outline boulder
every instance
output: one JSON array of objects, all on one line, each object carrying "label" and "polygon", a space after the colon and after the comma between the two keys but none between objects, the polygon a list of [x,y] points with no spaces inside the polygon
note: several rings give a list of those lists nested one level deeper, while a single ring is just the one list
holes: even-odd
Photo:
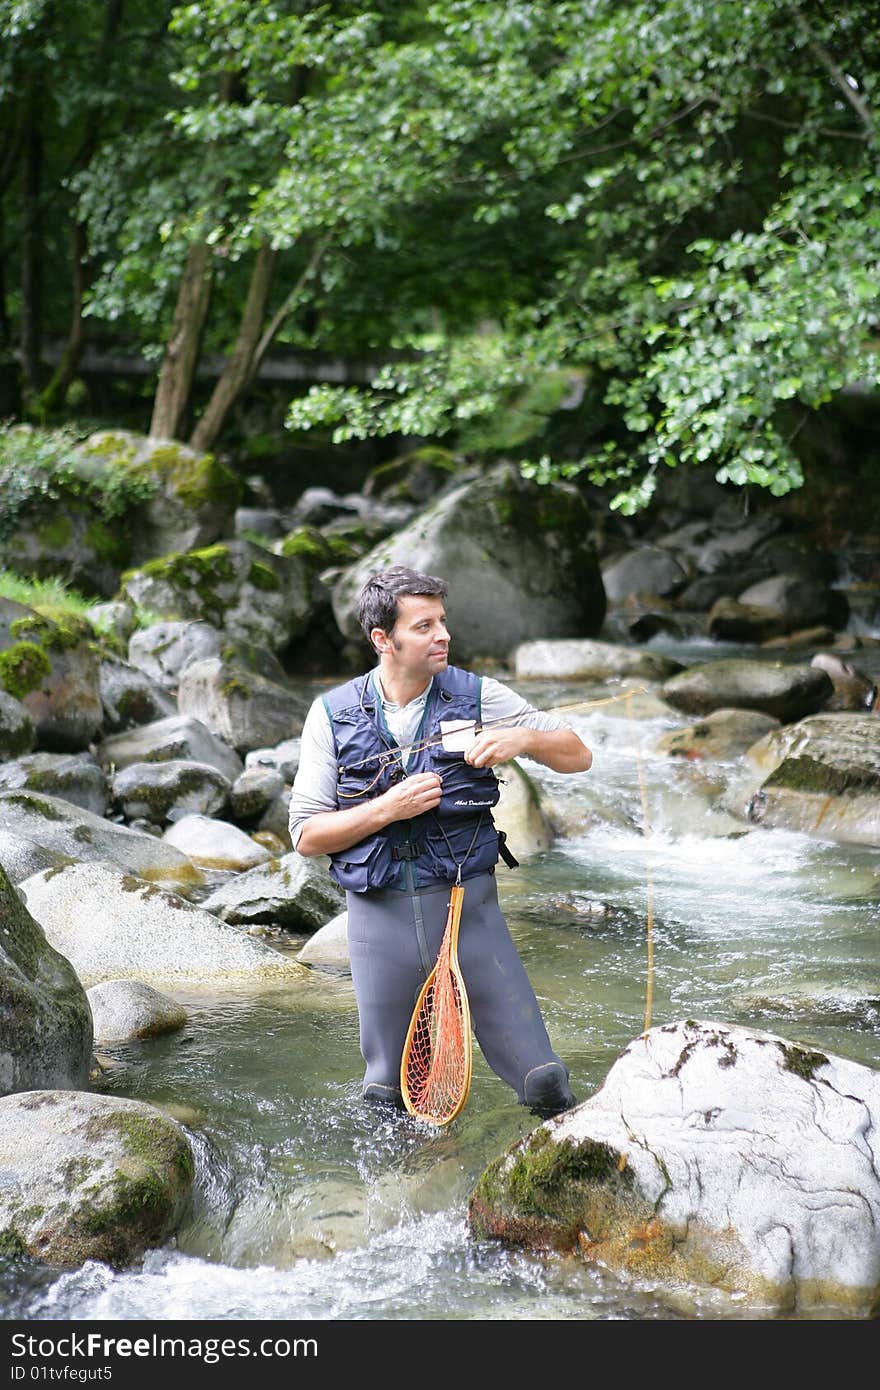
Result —
[{"label": "boulder", "polygon": [[525,643],[517,647],[514,656],[516,676],[520,679],[535,678],[601,680],[619,676],[643,677],[652,680],[664,680],[683,669],[681,663],[661,656],[611,643],[594,640],[546,640]]},{"label": "boulder", "polygon": [[758,711],[742,709],[717,709],[700,721],[685,728],[674,730],[663,735],[654,746],[656,752],[673,757],[681,757],[696,761],[704,760],[715,761],[737,758],[745,754],[757,740],[779,726],[779,720]]},{"label": "boulder", "polygon": [[273,747],[251,750],[245,756],[245,767],[261,766],[277,769],[286,784],[292,785],[299,766],[301,739],[297,737],[281,741]]},{"label": "boulder", "polygon": [[707,625],[710,636],[717,640],[755,644],[763,644],[787,631],[784,614],[780,608],[744,603],[732,597],[721,597],[712,606],[708,615]]},{"label": "boulder", "polygon": [[227,803],[230,781],[209,764],[179,760],[170,760],[165,762],[132,763],[113,775],[111,785],[113,799],[126,819],[144,818],[156,824],[170,823],[192,814],[209,816],[221,812]]},{"label": "boulder", "polygon": [[821,580],[801,574],[778,574],[749,587],[738,595],[739,603],[767,608],[780,612],[785,632],[818,625],[827,625],[836,630],[844,628],[849,617],[849,605],[842,590],[831,588]]},{"label": "boulder", "polygon": [[71,857],[40,845],[35,841],[6,830],[0,830],[0,864],[12,883],[16,884],[45,868],[60,866],[72,862]]},{"label": "boulder", "polygon": [[33,720],[27,708],[17,699],[0,688],[0,763],[10,759],[16,759],[30,752],[34,745],[35,735]]},{"label": "boulder", "polygon": [[[24,609],[24,616],[9,616],[6,635],[0,629],[0,686],[24,704],[33,722],[36,742],[41,748],[54,751],[76,751],[86,748],[100,730],[103,718],[99,681],[99,667],[92,630],[84,620],[66,616],[63,622],[56,622],[33,610]],[[9,614],[9,602],[4,604]]]},{"label": "boulder", "polygon": [[284,776],[274,767],[257,763],[247,767],[231,787],[229,797],[229,808],[233,819],[238,822],[255,821],[265,813],[278,796],[283,792],[285,785]]},{"label": "boulder", "polygon": [[109,733],[121,732],[130,728],[157,722],[177,713],[177,704],[168,690],[136,667],[118,658],[105,656],[100,660],[99,685],[104,717],[104,732]]},{"label": "boulder", "polygon": [[348,911],[343,911],[320,928],[311,936],[297,955],[297,960],[307,966],[314,968],[323,968],[342,973],[350,973],[350,960],[347,931]]},{"label": "boulder", "polygon": [[221,869],[242,872],[272,860],[271,854],[238,828],[224,821],[197,814],[188,814],[175,821],[164,834],[164,839],[179,849],[201,868]]},{"label": "boulder", "polygon": [[485,1171],[470,1201],[469,1222],[475,1236],[571,1253],[604,1270],[649,1283],[662,1298],[694,1307],[710,1291],[726,1299],[729,1309],[757,1317],[813,1313],[871,1317],[880,1297],[880,1163],[867,1136],[880,1125],[880,1072],[773,1035],[701,1020],[657,1026],[627,1046],[595,1096],[519,1140]]},{"label": "boulder", "polygon": [[242,874],[213,892],[202,904],[205,910],[236,926],[272,925],[296,932],[313,932],[345,908],[345,895],[329,876],[323,859],[309,859],[292,852],[281,858]]},{"label": "boulder", "polygon": [[28,911],[5,872],[0,867],[0,1094],[42,1087],[75,1088],[87,1086],[92,1048],[92,1020],[86,995],[69,961],[50,945],[40,927]]},{"label": "boulder", "polygon": [[137,605],[151,609],[165,618],[204,620],[221,629],[230,638],[280,651],[306,632],[313,610],[321,597],[320,586],[301,557],[278,555],[246,540],[237,539],[184,553],[160,556],[122,575],[121,594]]},{"label": "boulder", "polygon": [[120,601],[111,601],[91,604],[85,614],[87,620],[97,635],[112,637],[121,644],[127,644],[137,625],[137,620],[135,612],[131,605]]},{"label": "boulder", "polygon": [[121,473],[142,481],[148,498],[126,514],[124,531],[131,539],[131,559],[136,563],[163,552],[187,550],[206,545],[229,531],[243,487],[237,476],[212,454],[198,452],[177,441],[145,436],[124,430],[94,432],[77,450],[80,467],[106,477]]},{"label": "boulder", "polygon": [[292,849],[292,843],[289,826],[289,806],[291,795],[291,789],[286,787],[272,801],[261,816],[257,824],[257,830],[259,834],[268,833],[280,841],[286,851]]},{"label": "boulder", "polygon": [[181,675],[178,693],[178,707],[181,713],[197,719],[241,754],[301,732],[309,703],[285,686],[239,667],[228,666],[218,657],[190,664]]},{"label": "boulder", "polygon": [[179,1226],[191,1198],[194,1169],[193,1153],[182,1127],[156,1108],[138,1101],[82,1092],[36,1089],[0,1100],[0,1164],[5,1178],[0,1190],[0,1217],[5,1253],[17,1252],[48,1264],[78,1266],[92,1259],[119,1269],[134,1262],[148,1249],[161,1246]]},{"label": "boulder", "polygon": [[619,602],[635,594],[643,593],[656,594],[661,596],[670,595],[683,588],[689,577],[688,571],[669,550],[657,546],[645,545],[629,552],[602,568],[602,579],[607,597],[612,602]]},{"label": "boulder", "polygon": [[108,860],[130,873],[147,880],[193,886],[203,882],[203,876],[187,857],[173,847],[150,836],[110,822],[64,800],[28,791],[0,792],[0,836],[11,837],[12,842],[32,842],[36,855],[54,855],[69,861]]},{"label": "boulder", "polygon": [[176,692],[181,672],[191,663],[219,655],[225,641],[223,633],[209,622],[196,620],[185,621],[179,620],[153,624],[134,633],[129,640],[128,653],[129,662],[156,683],[169,691]]},{"label": "boulder", "polygon": [[32,790],[65,800],[81,807],[98,817],[104,817],[109,799],[106,773],[90,753],[68,754],[34,753],[0,766],[0,788]]},{"label": "boulder", "polygon": [[225,924],[209,911],[103,861],[45,871],[19,884],[19,891],[50,942],[67,956],[86,988],[110,979],[128,978],[158,984],[186,985],[188,990],[215,987],[220,980],[296,978],[299,967],[270,947]]},{"label": "boulder", "polygon": [[151,1038],[175,1031],[186,1023],[188,1016],[186,1010],[175,1000],[141,981],[126,979],[107,980],[88,989],[87,996],[93,1019],[95,1042],[100,1044]]},{"label": "boulder", "polygon": [[199,721],[190,716],[178,714],[107,738],[98,746],[97,755],[102,764],[117,771],[134,763],[145,762],[156,763],[175,760],[198,762],[212,766],[231,783],[244,771],[242,761],[232,749]]},{"label": "boulder", "polygon": [[476,480],[454,488],[394,536],[374,548],[333,585],[333,610],[341,632],[364,647],[357,619],[357,596],[367,578],[375,571],[400,564],[447,579],[449,586],[448,608],[453,639],[453,659],[462,664],[485,657],[506,658],[514,647],[533,638],[582,636],[597,633],[604,618],[606,602],[591,534],[591,514],[579,491],[568,485],[541,486],[524,481],[514,467],[504,464]]},{"label": "boulder", "polygon": [[721,708],[739,708],[759,710],[785,723],[801,719],[820,710],[834,690],[827,673],[807,665],[760,661],[737,658],[723,658],[711,662],[694,665],[667,680],[662,687],[663,698],[675,708],[689,714],[704,715]]},{"label": "boulder", "polygon": [[841,713],[806,718],[793,727],[768,735],[749,751],[750,762],[770,772],[748,804],[748,817],[753,822],[768,827],[791,829],[823,839],[880,847],[880,721],[874,715]]},{"label": "boulder", "polygon": [[286,529],[285,517],[278,509],[243,506],[236,509],[234,520],[234,535],[246,537],[256,535],[270,540],[283,536]]}]

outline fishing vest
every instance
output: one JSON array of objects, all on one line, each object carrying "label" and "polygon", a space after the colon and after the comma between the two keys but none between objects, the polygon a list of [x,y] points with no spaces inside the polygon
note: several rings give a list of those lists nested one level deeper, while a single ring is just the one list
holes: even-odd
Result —
[{"label": "fishing vest", "polygon": [[463,880],[487,871],[497,863],[500,838],[490,811],[501,795],[492,769],[471,767],[460,752],[447,752],[442,745],[441,720],[480,720],[480,678],[473,673],[450,666],[434,678],[405,772],[402,766],[399,747],[386,726],[379,699],[369,672],[330,691],[323,699],[333,733],[337,765],[337,809],[346,809],[378,796],[409,774],[435,771],[442,777],[442,799],[436,809],[410,820],[397,821],[352,846],[331,855],[331,875],[343,889],[357,893],[383,888],[417,889],[454,881],[460,864]]}]

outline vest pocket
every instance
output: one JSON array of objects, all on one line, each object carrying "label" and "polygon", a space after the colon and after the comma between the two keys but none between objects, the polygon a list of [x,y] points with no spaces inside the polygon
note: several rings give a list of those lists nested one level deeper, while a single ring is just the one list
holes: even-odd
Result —
[{"label": "vest pocket", "polygon": [[496,805],[500,796],[500,791],[494,771],[490,768],[476,768],[465,762],[463,753],[448,753],[441,747],[432,750],[432,769],[442,777],[442,797],[438,812],[443,817],[467,815],[472,817]]},{"label": "vest pocket", "polygon": [[346,890],[357,893],[388,885],[389,880],[397,877],[398,867],[393,861],[390,844],[384,836],[376,836],[352,846],[333,855],[330,872],[332,877]]}]

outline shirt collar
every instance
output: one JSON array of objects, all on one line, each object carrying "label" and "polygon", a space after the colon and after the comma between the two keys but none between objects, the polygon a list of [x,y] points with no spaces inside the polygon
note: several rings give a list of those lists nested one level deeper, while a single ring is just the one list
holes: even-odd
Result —
[{"label": "shirt collar", "polygon": [[383,710],[388,711],[396,711],[400,709],[409,709],[418,707],[425,704],[433,686],[433,677],[430,678],[425,690],[404,706],[400,706],[387,699],[382,688],[378,666],[372,670],[372,681],[374,689],[381,703]]}]

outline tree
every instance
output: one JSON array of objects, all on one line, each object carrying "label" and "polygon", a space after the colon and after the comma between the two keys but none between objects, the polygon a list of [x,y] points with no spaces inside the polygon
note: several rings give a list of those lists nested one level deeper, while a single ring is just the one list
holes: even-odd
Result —
[{"label": "tree", "polygon": [[[650,499],[659,464],[710,463],[725,481],[759,483],[781,494],[802,480],[795,442],[806,415],[852,380],[878,385],[878,291],[880,287],[876,93],[880,74],[880,33],[864,0],[826,8],[812,0],[750,0],[734,5],[687,0],[589,0],[499,5],[482,0],[464,0],[431,9],[432,36],[398,51],[374,50],[368,79],[375,115],[367,133],[358,94],[350,87],[306,108],[290,168],[290,201],[308,203],[314,181],[308,158],[332,129],[340,165],[347,149],[378,162],[383,143],[396,151],[384,174],[393,179],[416,145],[423,169],[466,192],[469,223],[511,224],[537,249],[536,284],[496,302],[494,323],[421,338],[422,360],[383,371],[369,393],[320,387],[292,405],[288,422],[299,428],[335,423],[337,440],[401,431],[471,441],[479,421],[485,446],[503,415],[543,393],[548,410],[533,410],[526,465],[536,477],[584,472],[594,481],[623,483],[614,503],[630,511]],[[579,452],[570,438],[556,454],[545,447],[566,380],[585,391],[581,426],[598,417],[603,427]]]}]

